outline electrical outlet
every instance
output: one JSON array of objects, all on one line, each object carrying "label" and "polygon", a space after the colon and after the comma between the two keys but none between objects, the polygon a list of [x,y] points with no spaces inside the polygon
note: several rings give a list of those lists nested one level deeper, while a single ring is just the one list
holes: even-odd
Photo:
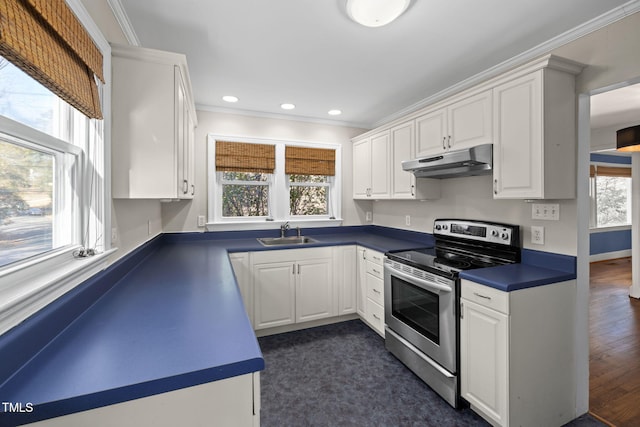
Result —
[{"label": "electrical outlet", "polygon": [[544,227],[542,226],[531,226],[531,242],[532,244],[536,244],[543,245],[544,243]]},{"label": "electrical outlet", "polygon": [[197,226],[200,227],[205,227],[205,216],[203,215],[199,215],[197,218]]},{"label": "electrical outlet", "polygon": [[367,222],[371,222],[372,220],[372,213],[371,211],[367,211],[366,214],[366,220]]},{"label": "electrical outlet", "polygon": [[411,224],[411,219],[410,215],[406,215],[405,218],[405,224],[408,226],[412,225]]},{"label": "electrical outlet", "polygon": [[111,243],[113,243],[117,242],[118,235],[117,230],[117,228],[112,228],[111,233]]}]

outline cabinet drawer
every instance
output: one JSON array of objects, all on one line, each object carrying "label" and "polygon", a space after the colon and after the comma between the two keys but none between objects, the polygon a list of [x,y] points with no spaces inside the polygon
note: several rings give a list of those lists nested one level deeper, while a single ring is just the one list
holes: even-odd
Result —
[{"label": "cabinet drawer", "polygon": [[367,293],[367,297],[372,300],[378,304],[383,305],[384,303],[383,293],[384,291],[384,283],[383,279],[378,278],[373,276],[374,275],[367,274],[366,281]]},{"label": "cabinet drawer", "polygon": [[384,273],[383,266],[372,262],[371,261],[367,261],[366,270],[367,273],[372,275],[377,278],[382,279],[384,278]]},{"label": "cabinet drawer", "polygon": [[380,252],[370,249],[365,249],[365,258],[369,261],[376,264],[381,265],[383,265],[384,258],[384,254]]},{"label": "cabinet drawer", "polygon": [[366,310],[366,319],[369,324],[380,334],[384,337],[384,311],[383,307],[372,300],[368,298],[366,302],[367,305]]},{"label": "cabinet drawer", "polygon": [[461,297],[505,314],[509,314],[509,294],[505,292],[464,279],[461,282]]}]

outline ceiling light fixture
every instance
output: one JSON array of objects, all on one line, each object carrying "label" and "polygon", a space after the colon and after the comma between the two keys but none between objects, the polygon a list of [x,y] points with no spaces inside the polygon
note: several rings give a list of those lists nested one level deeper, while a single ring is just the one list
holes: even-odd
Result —
[{"label": "ceiling light fixture", "polygon": [[222,99],[227,102],[233,103],[238,102],[239,99],[235,96],[228,95],[224,96],[223,95]]},{"label": "ceiling light fixture", "polygon": [[333,109],[329,111],[328,110],[328,114],[334,116],[342,114],[342,111],[338,109]]},{"label": "ceiling light fixture", "polygon": [[287,110],[291,110],[295,108],[295,105],[290,103],[283,103],[282,105],[281,103],[281,108]]},{"label": "ceiling light fixture", "polygon": [[618,130],[616,133],[616,147],[618,151],[631,152],[640,151],[640,125],[634,126]]},{"label": "ceiling light fixture", "polygon": [[356,22],[364,26],[371,27],[380,27],[388,24],[400,16],[409,6],[411,0],[346,0],[346,10],[349,17]]}]

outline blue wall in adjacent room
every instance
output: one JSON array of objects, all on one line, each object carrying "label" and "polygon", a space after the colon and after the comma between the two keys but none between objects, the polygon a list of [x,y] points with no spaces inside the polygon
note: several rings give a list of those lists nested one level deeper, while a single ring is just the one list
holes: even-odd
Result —
[{"label": "blue wall in adjacent room", "polygon": [[626,230],[620,230],[600,232],[592,232],[590,235],[590,255],[594,255],[611,252],[627,250],[631,250],[631,229]]}]

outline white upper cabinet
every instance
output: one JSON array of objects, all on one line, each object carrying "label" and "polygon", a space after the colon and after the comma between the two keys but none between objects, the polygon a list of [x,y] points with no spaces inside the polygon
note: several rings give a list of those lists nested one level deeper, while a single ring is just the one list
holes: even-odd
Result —
[{"label": "white upper cabinet", "polygon": [[185,55],[135,47],[114,45],[112,49],[113,56],[112,149],[112,193],[114,198],[149,199],[191,199],[195,193],[194,166],[194,132],[197,122]]},{"label": "white upper cabinet", "polygon": [[492,92],[488,90],[461,100],[445,107],[424,114],[416,119],[416,128],[415,157],[429,156],[451,150],[461,149],[492,142]]},{"label": "white upper cabinet", "polygon": [[402,170],[402,161],[410,160],[415,157],[415,128],[414,121],[410,121],[397,126],[391,129],[390,134],[391,166],[391,199],[406,199],[413,200],[436,199],[440,197],[440,181],[435,179],[416,179],[413,173]]},{"label": "white upper cabinet", "polygon": [[357,141],[353,143],[353,152],[354,156],[353,165],[354,199],[388,199],[390,195],[390,180],[389,169],[390,165],[389,132],[385,131],[362,140]]},{"label": "white upper cabinet", "polygon": [[494,159],[494,199],[570,199],[575,197],[576,177],[575,90],[574,75],[580,68],[572,64],[574,68],[561,69],[543,68],[494,87],[494,123],[495,131],[493,155]]}]

